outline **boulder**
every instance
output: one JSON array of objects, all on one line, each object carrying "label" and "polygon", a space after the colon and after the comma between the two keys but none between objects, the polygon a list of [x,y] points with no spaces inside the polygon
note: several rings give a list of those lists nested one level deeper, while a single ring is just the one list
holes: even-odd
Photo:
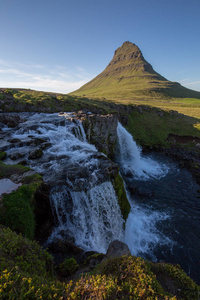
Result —
[{"label": "boulder", "polygon": [[131,255],[131,253],[129,247],[124,243],[120,241],[116,240],[112,241],[114,242],[111,242],[109,246],[107,251],[106,256],[104,259],[120,257],[124,255]]},{"label": "boulder", "polygon": [[42,157],[43,153],[42,149],[40,148],[38,148],[30,152],[28,158],[31,159],[37,159],[41,157]]},{"label": "boulder", "polygon": [[114,158],[114,149],[116,144],[117,138],[117,129],[118,121],[117,116],[110,114],[106,115],[92,114],[85,114],[81,113],[83,114],[78,114],[78,118],[82,123],[86,133],[87,139],[89,143],[94,144],[99,151],[105,153],[110,159]]},{"label": "boulder", "polygon": [[0,117],[0,123],[1,123],[8,126],[9,127],[15,127],[20,123],[24,122],[24,120],[17,114],[1,114]]},{"label": "boulder", "polygon": [[10,159],[15,160],[19,159],[24,157],[26,155],[23,153],[15,152],[10,155]]}]

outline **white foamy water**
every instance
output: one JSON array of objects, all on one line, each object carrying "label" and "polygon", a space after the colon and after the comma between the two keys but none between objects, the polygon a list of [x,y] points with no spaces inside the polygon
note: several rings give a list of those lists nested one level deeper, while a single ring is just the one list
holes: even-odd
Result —
[{"label": "white foamy water", "polygon": [[[98,168],[101,164],[97,154],[97,150],[95,146],[88,143],[84,129],[81,122],[72,118],[70,113],[59,116],[56,114],[35,114],[28,117],[27,121],[21,124],[19,129],[12,134],[12,138],[19,139],[25,146],[27,153],[26,158],[31,150],[40,146],[40,142],[48,142],[48,147],[44,149],[42,157],[38,159],[29,160],[31,167],[39,173],[43,175],[43,179],[53,187],[51,190],[51,204],[56,222],[56,227],[48,241],[49,242],[56,238],[63,238],[63,232],[65,237],[69,233],[75,240],[75,244],[86,250],[94,250],[105,253],[108,247],[109,243],[115,239],[122,240],[124,239],[123,221],[116,194],[111,182],[103,182],[102,170]],[[39,145],[32,147],[31,144],[34,139],[39,141]],[[19,150],[16,148],[8,150],[8,154]],[[58,181],[61,185],[57,187]]]},{"label": "white foamy water", "polygon": [[[114,188],[110,182],[105,182],[100,185],[95,186],[86,192],[76,192],[72,191],[68,192],[65,187],[60,191],[52,191],[51,198],[51,204],[58,220],[58,225],[50,238],[48,242],[50,242],[54,237],[59,235],[63,230],[72,232],[76,242],[76,244],[86,250],[94,250],[103,253],[105,253],[110,242],[116,239],[123,240],[124,236],[123,227],[123,221]],[[69,204],[71,200],[72,204]]]},{"label": "white foamy water", "polygon": [[[149,208],[145,208],[136,204],[133,197],[127,192],[127,196],[131,205],[131,211],[126,222],[125,241],[129,247],[133,255],[145,256],[147,254],[153,259],[155,259],[153,252],[156,247],[162,245],[170,244],[172,242],[157,229],[157,224],[169,218],[167,214],[157,211],[153,211]],[[125,128],[118,122],[117,132],[118,136],[118,157],[117,159],[120,165],[120,169],[123,175],[130,177],[135,180],[149,180],[156,179],[158,180],[163,177],[168,173],[169,169],[165,164],[159,163],[151,158],[147,158],[142,156],[140,147],[138,147],[131,134],[129,134]]]},{"label": "white foamy water", "polygon": [[138,205],[134,204],[132,209],[129,215],[126,223],[125,238],[125,242],[129,247],[133,255],[138,256],[142,256],[148,254],[152,259],[156,259],[153,253],[154,250],[157,246],[168,245],[172,243],[172,241],[161,233],[157,228],[157,223],[170,218],[167,214],[156,211],[152,211],[148,209],[142,208]]},{"label": "white foamy water", "polygon": [[[156,222],[165,218],[162,214],[156,213],[152,213],[137,206],[131,201],[132,209],[127,221],[125,235],[124,237],[123,221],[118,203],[118,200],[111,182],[102,182],[99,178],[99,174],[103,171],[99,169],[99,160],[96,154],[98,152],[94,145],[87,143],[86,135],[82,125],[78,120],[72,120],[73,115],[69,113],[59,116],[56,114],[39,114],[29,115],[26,122],[20,124],[19,129],[11,134],[11,138],[19,139],[24,146],[12,148],[7,151],[8,156],[14,152],[21,152],[25,151],[27,159],[29,152],[35,148],[40,147],[40,142],[37,146],[32,146],[32,141],[38,139],[42,143],[46,142],[49,144],[47,148],[43,149],[43,155],[40,159],[30,160],[29,158],[30,165],[33,169],[42,174],[45,181],[53,186],[51,194],[51,203],[57,225],[49,241],[57,237],[63,238],[63,232],[69,233],[74,238],[77,245],[87,250],[94,250],[105,253],[110,242],[115,239],[123,241],[125,239],[131,250],[132,254],[139,255],[151,252],[154,246],[159,243],[166,242],[158,231],[155,230]],[[118,124],[119,161],[123,174],[130,173],[136,178],[146,180],[152,177],[159,178],[165,175],[167,171],[166,167],[156,162],[151,159],[142,157],[140,148],[137,146],[132,137],[121,124]],[[58,181],[60,185],[57,188]]]},{"label": "white foamy water", "polygon": [[146,158],[141,155],[141,150],[133,139],[132,135],[118,122],[117,132],[118,136],[118,143],[119,151],[118,160],[121,167],[122,172],[126,175],[127,174],[132,174],[136,178],[142,180],[147,180],[153,178],[160,178],[166,175],[168,171],[168,169],[165,164],[158,163],[150,158]]}]

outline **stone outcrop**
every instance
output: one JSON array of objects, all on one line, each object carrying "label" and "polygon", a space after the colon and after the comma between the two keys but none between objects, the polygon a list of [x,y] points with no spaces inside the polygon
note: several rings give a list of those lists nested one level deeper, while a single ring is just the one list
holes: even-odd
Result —
[{"label": "stone outcrop", "polygon": [[168,140],[169,140],[171,144],[171,148],[163,150],[164,153],[169,156],[175,161],[179,163],[180,167],[184,167],[188,169],[191,173],[195,179],[198,184],[200,184],[200,138],[189,136],[185,136],[169,135]]},{"label": "stone outcrop", "polygon": [[7,125],[7,126],[12,128],[17,126],[20,122],[21,123],[25,121],[17,114],[0,114],[0,123],[5,124],[3,125]]},{"label": "stone outcrop", "polygon": [[82,111],[78,112],[77,117],[82,123],[85,130],[88,142],[95,145],[97,149],[105,154],[110,158],[113,159],[114,157],[114,149],[116,144],[117,138],[117,128],[118,120],[116,116],[111,114],[105,115],[95,114],[88,112],[89,113],[84,113]]},{"label": "stone outcrop", "polygon": [[120,257],[124,255],[131,255],[131,253],[129,247],[124,243],[120,241],[117,240],[113,240],[115,241],[111,242],[108,248],[106,255],[104,259],[105,260],[109,258],[113,258]]}]

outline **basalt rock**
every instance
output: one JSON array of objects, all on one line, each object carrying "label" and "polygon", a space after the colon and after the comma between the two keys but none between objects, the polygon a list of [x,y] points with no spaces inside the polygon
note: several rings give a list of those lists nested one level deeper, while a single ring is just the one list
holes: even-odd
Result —
[{"label": "basalt rock", "polygon": [[105,153],[109,158],[113,159],[114,157],[114,149],[116,144],[117,138],[117,130],[118,120],[116,116],[111,114],[105,115],[95,114],[91,113],[87,113],[85,114],[81,112],[80,111],[77,115],[78,117],[82,123],[85,130],[88,142],[95,145],[97,149],[101,152]]},{"label": "basalt rock", "polygon": [[171,148],[163,150],[165,154],[172,158],[173,160],[178,162],[180,166],[180,167],[184,167],[188,169],[191,173],[195,179],[198,184],[200,184],[200,148],[198,147],[200,140],[200,139],[195,137],[195,138],[191,136],[185,136],[169,135],[168,140],[169,140],[171,144]]},{"label": "basalt rock", "polygon": [[39,149],[36,149],[30,152],[28,158],[31,159],[37,159],[41,157],[42,157],[43,153],[42,149],[38,148]]},{"label": "basalt rock", "polygon": [[16,127],[20,123],[24,122],[24,118],[23,120],[18,114],[0,114],[0,123],[1,123],[8,126],[9,127]]}]

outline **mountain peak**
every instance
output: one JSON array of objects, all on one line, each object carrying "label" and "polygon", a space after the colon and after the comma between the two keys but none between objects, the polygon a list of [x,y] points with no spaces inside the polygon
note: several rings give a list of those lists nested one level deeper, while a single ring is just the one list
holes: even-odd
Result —
[{"label": "mountain peak", "polygon": [[126,41],[115,51],[113,58],[105,70],[106,71],[110,72],[117,71],[124,69],[124,70],[128,68],[131,73],[133,73],[133,71],[141,72],[145,72],[146,71],[150,73],[155,73],[155,72],[152,67],[144,58],[141,51],[138,46],[133,43]]},{"label": "mountain peak", "polygon": [[128,53],[130,52],[138,54],[142,54],[141,51],[137,45],[128,41],[125,42],[121,45],[123,46],[121,46],[115,51],[115,55],[121,53],[125,52]]},{"label": "mountain peak", "polygon": [[169,81],[155,71],[151,65],[145,60],[141,51],[138,46],[133,43],[126,41],[115,51],[112,59],[104,71],[72,94],[83,95],[91,97],[105,97],[109,99],[128,99],[130,100],[139,98],[144,99],[173,97],[182,98],[200,98],[200,93],[188,89],[177,83]]}]

